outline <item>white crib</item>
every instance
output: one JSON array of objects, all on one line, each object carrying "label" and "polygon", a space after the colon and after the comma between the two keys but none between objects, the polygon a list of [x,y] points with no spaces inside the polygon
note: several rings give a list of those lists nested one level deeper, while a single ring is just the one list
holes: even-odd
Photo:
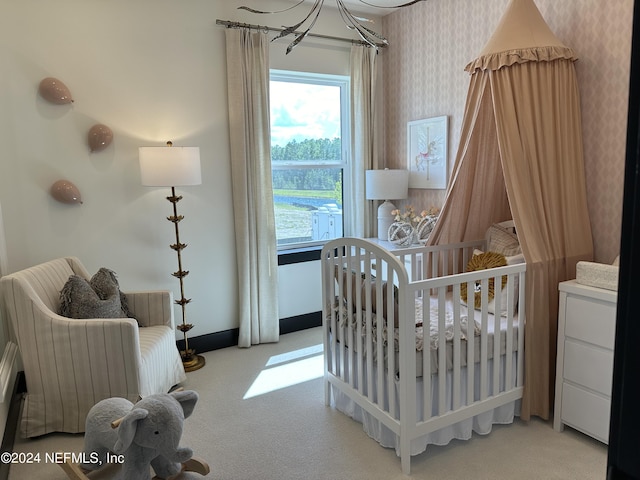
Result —
[{"label": "white crib", "polygon": [[492,424],[512,422],[522,396],[524,347],[525,263],[462,273],[476,250],[484,250],[484,240],[452,245],[408,248],[390,251],[364,239],[342,238],[328,242],[322,250],[323,330],[325,361],[325,402],[362,422],[367,433],[386,447],[393,447],[401,458],[402,472],[410,474],[410,456],[423,452],[428,444],[446,444],[453,438],[468,439],[472,432],[489,433]]}]

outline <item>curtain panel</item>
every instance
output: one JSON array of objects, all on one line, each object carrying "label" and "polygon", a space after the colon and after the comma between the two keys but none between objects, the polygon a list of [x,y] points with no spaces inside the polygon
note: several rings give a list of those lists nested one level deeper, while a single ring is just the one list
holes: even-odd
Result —
[{"label": "curtain panel", "polygon": [[372,202],[366,201],[365,190],[365,171],[379,168],[378,161],[378,154],[375,138],[376,127],[377,54],[376,49],[360,45],[352,45],[350,56],[351,98],[351,186],[350,206],[352,214],[349,219],[350,223],[347,229],[348,235],[360,237],[374,237],[377,229]]},{"label": "curtain panel", "polygon": [[592,233],[588,214],[583,155],[580,104],[579,95],[573,60],[558,59],[551,62],[524,63],[490,73],[497,123],[497,136],[511,209],[527,264],[525,351],[525,396],[523,400],[523,410],[525,417],[529,414],[549,418],[554,396],[558,307],[558,283],[575,277],[577,261],[593,259]]},{"label": "curtain panel", "polygon": [[232,28],[226,30],[226,47],[233,207],[234,211],[238,278],[239,347],[249,347],[255,344],[278,341],[279,335],[277,264],[277,254],[270,154],[269,79],[268,36],[263,32]]},{"label": "curtain panel", "polygon": [[521,416],[527,420],[533,415],[549,419],[554,394],[558,305],[558,283],[575,277],[576,262],[593,259],[592,237],[586,197],[579,94],[573,61],[560,58],[552,61],[520,63],[494,71],[475,71],[472,75],[454,170],[441,213],[428,244],[441,244],[483,238],[488,227],[493,223],[513,218],[527,264],[525,348],[525,385]]}]

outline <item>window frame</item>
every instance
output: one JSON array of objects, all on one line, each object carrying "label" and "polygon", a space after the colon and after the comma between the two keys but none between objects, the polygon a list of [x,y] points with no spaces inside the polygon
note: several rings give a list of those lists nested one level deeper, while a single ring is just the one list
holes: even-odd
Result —
[{"label": "window frame", "polygon": [[[341,162],[329,164],[321,163],[313,164],[305,163],[301,165],[290,164],[277,166],[271,165],[271,169],[283,169],[336,168],[342,168],[342,220],[343,224],[342,233],[343,237],[349,235],[350,222],[346,221],[352,213],[351,202],[351,140],[350,84],[350,76],[329,74],[270,69],[269,83],[273,81],[335,86],[340,88],[340,127],[342,158]],[[278,255],[293,254],[297,257],[302,253],[304,259],[309,256],[302,252],[319,251],[328,240],[313,240],[311,241],[277,245]]]}]

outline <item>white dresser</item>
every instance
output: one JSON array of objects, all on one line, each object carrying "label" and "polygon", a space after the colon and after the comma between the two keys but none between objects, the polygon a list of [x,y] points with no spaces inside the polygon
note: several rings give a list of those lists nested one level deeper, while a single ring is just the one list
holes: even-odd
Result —
[{"label": "white dresser", "polygon": [[554,418],[554,430],[561,431],[566,424],[602,442],[608,443],[616,315],[617,292],[579,284],[574,280],[559,283],[559,305],[557,361]]}]

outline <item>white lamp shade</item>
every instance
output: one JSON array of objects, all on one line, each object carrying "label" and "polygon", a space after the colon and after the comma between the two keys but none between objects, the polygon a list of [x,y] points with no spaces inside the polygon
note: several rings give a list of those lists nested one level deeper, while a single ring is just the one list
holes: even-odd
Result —
[{"label": "white lamp shade", "polygon": [[365,172],[366,198],[370,200],[387,200],[404,199],[408,197],[408,186],[409,174],[408,170],[395,170],[386,169],[382,170],[368,170]]},{"label": "white lamp shade", "polygon": [[139,147],[139,159],[142,185],[149,186],[160,186],[167,187],[197,185],[201,184],[200,152],[198,147],[160,146],[162,147]]}]

